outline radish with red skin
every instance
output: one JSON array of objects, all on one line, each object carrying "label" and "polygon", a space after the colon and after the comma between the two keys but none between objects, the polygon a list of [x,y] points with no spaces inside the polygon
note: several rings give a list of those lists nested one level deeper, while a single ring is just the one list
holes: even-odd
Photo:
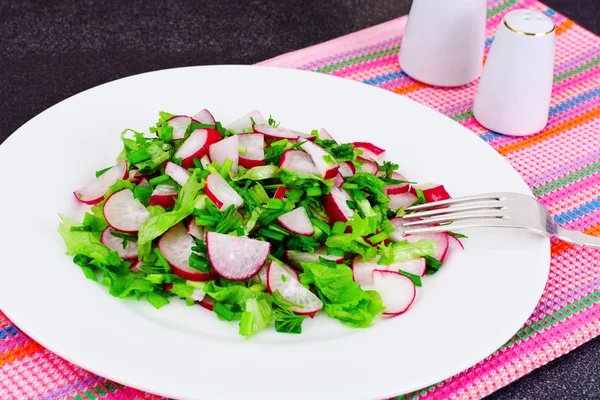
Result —
[{"label": "radish with red skin", "polygon": [[420,258],[416,259],[393,263],[389,265],[378,264],[379,256],[372,259],[364,259],[359,254],[352,259],[353,280],[364,289],[373,289],[373,271],[378,270],[376,269],[396,272],[400,270],[423,277],[426,271],[426,262],[424,258]]},{"label": "radish with red skin", "polygon": [[179,115],[181,116],[175,116],[167,120],[167,125],[172,128],[172,140],[179,140],[184,139],[186,130],[192,122],[192,118],[185,116]]},{"label": "radish with red skin", "polygon": [[141,173],[140,175],[139,169],[135,168],[131,170],[130,170],[128,174],[128,180],[134,184],[137,185],[139,185],[141,181],[144,177]]},{"label": "radish with red skin", "polygon": [[379,169],[378,164],[370,160],[360,157],[358,157],[358,160],[362,161],[360,168],[362,173],[367,173],[375,175],[379,172]]},{"label": "radish with red skin", "polygon": [[318,133],[318,137],[323,140],[331,140],[335,141],[335,140],[325,128],[321,128]]},{"label": "radish with red skin", "polygon": [[344,256],[330,255],[327,254],[327,247],[320,247],[315,249],[313,253],[306,253],[293,250],[285,250],[285,255],[288,260],[295,266],[301,268],[301,263],[307,262],[312,263],[316,263],[320,262],[320,258],[322,258],[333,261],[339,264],[344,263]]},{"label": "radish with red skin", "polygon": [[354,163],[350,161],[346,161],[339,164],[339,173],[344,177],[352,176],[356,174],[356,169]]},{"label": "radish with red skin", "polygon": [[389,208],[393,211],[397,211],[400,207],[404,207],[404,209],[408,208],[418,200],[417,196],[409,192],[399,194],[394,194],[388,195],[390,198]]},{"label": "radish with red skin", "polygon": [[297,142],[299,139],[304,140],[314,141],[316,137],[308,134],[281,127],[276,128],[268,125],[254,124],[252,127],[255,132],[264,134],[266,140],[272,140],[276,141],[286,139],[292,142]]},{"label": "radish with red skin", "polygon": [[411,278],[397,272],[385,270],[380,270],[376,269],[373,273],[373,281],[375,290],[379,293],[385,306],[384,315],[395,316],[402,314],[408,310],[413,303],[416,297],[416,287]]},{"label": "radish with red skin", "polygon": [[141,178],[138,184],[138,186],[150,186],[149,182],[147,178],[143,177],[144,178]]},{"label": "radish with red skin", "polygon": [[354,211],[348,206],[347,201],[351,201],[350,195],[343,189],[338,188],[334,186],[331,189],[329,194],[323,196],[322,200],[324,209],[326,213],[333,222],[347,222],[352,215],[354,215]]},{"label": "radish with red skin", "polygon": [[309,141],[307,141],[300,145],[304,151],[311,156],[313,163],[314,163],[316,172],[321,175],[322,179],[330,179],[334,178],[337,174],[339,167],[337,163],[330,154],[318,145]]},{"label": "radish with red skin", "polygon": [[239,153],[239,165],[249,168],[265,165],[264,140],[264,134],[243,134],[239,135],[239,148],[245,148],[244,154]]},{"label": "radish with red skin", "polygon": [[210,311],[213,311],[215,303],[216,303],[214,299],[208,295],[205,295],[203,299],[199,301],[199,304],[204,308]]},{"label": "radish with red skin", "polygon": [[423,258],[419,258],[400,262],[391,264],[394,270],[401,270],[408,273],[422,277],[426,274],[426,260]]},{"label": "radish with red skin", "polygon": [[312,224],[304,207],[299,207],[295,209],[282,215],[277,218],[278,222],[285,228],[294,233],[305,236],[312,236],[314,233],[314,229]]},{"label": "radish with red skin", "polygon": [[216,126],[216,121],[212,114],[206,109],[203,109],[197,113],[193,116],[193,120],[194,120],[201,124]]},{"label": "radish with red skin", "polygon": [[268,266],[267,277],[267,285],[268,289],[271,294],[277,291],[285,299],[299,307],[290,307],[290,310],[296,314],[303,315],[313,314],[321,310],[323,306],[322,301],[314,294],[303,286],[289,271],[273,260]]},{"label": "radish with red skin", "polygon": [[241,117],[237,120],[225,126],[226,129],[231,130],[237,133],[248,132],[252,130],[253,124],[262,125],[267,125],[268,123],[267,119],[262,115],[260,111],[256,110],[251,110],[250,112]]},{"label": "radish with red skin", "polygon": [[274,194],[273,198],[278,199],[283,199],[285,196],[285,192],[286,194],[287,190],[284,186],[279,186],[281,187],[278,187]]},{"label": "radish with red skin", "polygon": [[307,173],[311,174],[316,173],[316,168],[314,163],[310,155],[305,152],[301,150],[288,150],[283,153],[280,163],[280,167],[294,172]]},{"label": "radish with red skin", "polygon": [[106,201],[103,210],[104,216],[107,222],[114,230],[129,233],[137,233],[141,225],[151,216],[144,206],[139,200],[134,198],[132,191],[128,189],[123,189],[110,195]]},{"label": "radish with red skin", "polygon": [[168,161],[165,167],[165,173],[182,186],[186,183],[190,176],[190,173],[184,168],[172,162]]},{"label": "radish with red skin", "polygon": [[129,175],[126,161],[122,160],[117,164],[89,183],[80,189],[73,192],[74,195],[77,200],[86,204],[94,205],[102,201],[108,190],[112,186],[120,179],[126,179]]},{"label": "radish with red skin", "polygon": [[136,242],[127,241],[125,247],[123,247],[124,239],[117,237],[113,236],[109,231],[113,228],[108,227],[102,232],[101,239],[101,243],[112,251],[116,251],[122,259],[128,261],[137,259],[138,247]]},{"label": "radish with red skin", "polygon": [[378,163],[378,164],[382,164],[384,160],[385,154],[385,150],[378,147],[371,143],[367,142],[354,142],[353,144],[355,149],[359,149],[363,151],[361,157],[367,159],[371,159]]},{"label": "radish with red skin", "polygon": [[221,167],[227,158],[233,162],[231,169],[235,174],[237,171],[239,156],[239,135],[234,135],[229,137],[218,142],[214,143],[209,146],[209,154],[210,158],[213,162],[217,162]]},{"label": "radish with red skin", "polygon": [[221,140],[221,135],[216,129],[197,129],[192,132],[188,138],[175,153],[175,157],[181,159],[183,168],[189,168],[194,167],[194,158],[201,159],[207,154],[210,145]]},{"label": "radish with red skin", "polygon": [[221,175],[210,173],[206,179],[207,183],[205,187],[205,193],[208,197],[219,209],[223,210],[232,205],[239,208],[243,203],[243,199],[225,180]]},{"label": "radish with red skin", "polygon": [[144,272],[141,268],[141,267],[143,264],[143,260],[139,260],[132,264],[129,268],[130,271],[135,272]]},{"label": "radish with red skin", "polygon": [[257,273],[266,261],[270,251],[270,243],[246,237],[233,236],[212,232],[206,232],[206,243],[211,264],[220,275],[231,280],[243,280],[249,278]]},{"label": "radish with red skin", "polygon": [[438,201],[444,200],[451,199],[451,197],[447,192],[443,185],[431,184],[422,184],[416,185],[411,187],[410,191],[416,195],[416,189],[420,189],[422,192],[425,199],[428,203]]},{"label": "radish with red skin", "polygon": [[457,238],[454,236],[450,234],[448,234],[449,249],[450,248],[455,249],[459,249],[464,250],[464,246],[462,242]]},{"label": "radish with red skin", "polygon": [[[384,187],[384,192],[388,195],[398,194],[402,194],[408,192],[410,188],[410,184],[406,182],[407,183],[393,184],[389,184]],[[396,172],[392,172],[392,179],[406,181],[408,180],[402,175]],[[378,175],[379,177],[384,173],[380,171]],[[417,193],[412,193],[415,194]]]},{"label": "radish with red skin", "polygon": [[206,274],[189,266],[189,259],[192,253],[192,247],[196,246],[192,236],[188,234],[186,228],[180,223],[169,229],[166,233],[162,235],[158,242],[158,247],[172,269],[173,273],[184,279],[192,281],[208,281],[216,278],[216,274]]},{"label": "radish with red skin", "polygon": [[201,226],[196,224],[195,219],[193,216],[188,224],[187,230],[188,234],[189,234],[195,238],[200,240],[204,240],[204,227]]},{"label": "radish with red skin", "polygon": [[340,172],[333,178],[333,185],[338,188],[341,188],[344,183],[344,179]]},{"label": "radish with red skin", "polygon": [[176,186],[167,184],[158,184],[155,188],[152,193],[149,202],[149,206],[161,206],[165,208],[170,208],[174,207],[176,198],[178,197],[178,190]]}]

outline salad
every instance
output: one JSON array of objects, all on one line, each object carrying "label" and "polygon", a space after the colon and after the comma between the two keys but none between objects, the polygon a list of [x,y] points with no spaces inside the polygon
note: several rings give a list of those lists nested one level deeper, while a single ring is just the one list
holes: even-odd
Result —
[{"label": "salad", "polygon": [[190,306],[199,304],[223,321],[239,321],[239,333],[249,338],[268,326],[285,333],[302,333],[302,324],[320,311],[354,329],[368,327],[377,315],[396,316],[408,311],[425,276],[441,269],[449,247],[462,247],[457,233],[403,235],[399,218],[410,205],[450,198],[442,185],[417,185],[398,173],[398,165],[383,159],[386,151],[368,142],[339,143],[324,129],[304,133],[281,127],[274,119],[254,110],[226,127],[205,109],[192,117],[163,113],[147,134],[128,129],[121,133],[123,148],[115,165],[96,172],[96,178],[73,194],[77,200],[92,206],[81,222],[61,215],[58,229],[74,262],[88,278],[103,283],[114,297],[144,299],[158,309],[180,298]]}]

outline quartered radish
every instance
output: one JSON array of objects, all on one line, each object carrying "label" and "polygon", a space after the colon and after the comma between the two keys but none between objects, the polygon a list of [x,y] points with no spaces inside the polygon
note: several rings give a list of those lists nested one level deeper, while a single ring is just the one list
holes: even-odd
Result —
[{"label": "quartered radish", "polygon": [[338,188],[342,188],[341,187],[344,183],[344,179],[342,175],[338,172],[336,176],[333,179],[333,185]]},{"label": "quartered radish", "polygon": [[337,163],[330,154],[318,145],[309,141],[307,141],[300,145],[304,151],[311,156],[313,163],[314,163],[316,172],[321,175],[323,179],[331,179],[335,177],[337,173],[339,167]]},{"label": "quartered radish", "polygon": [[290,308],[294,313],[304,315],[313,314],[322,309],[323,305],[322,301],[314,294],[303,286],[288,270],[274,261],[269,264],[267,276],[267,286],[270,293],[279,292],[283,298],[298,306]]},{"label": "quartered radish", "polygon": [[216,129],[197,129],[192,132],[188,138],[175,153],[175,157],[181,159],[183,168],[190,168],[194,166],[194,158],[198,158],[199,160],[207,154],[210,145],[221,140],[221,135]]},{"label": "quartered radish", "polygon": [[355,142],[351,144],[353,144],[355,149],[359,149],[363,151],[361,157],[367,159],[371,159],[378,163],[378,164],[382,164],[384,160],[385,154],[385,150],[378,147],[371,143],[367,142]]},{"label": "quartered radish", "polygon": [[390,198],[389,208],[394,211],[400,209],[400,207],[404,207],[405,209],[410,206],[418,200],[418,197],[412,193],[408,192],[400,194],[392,194],[388,195]]},{"label": "quartered radish", "polygon": [[347,222],[352,215],[354,215],[354,211],[348,206],[347,201],[351,200],[350,195],[343,189],[333,186],[329,194],[323,196],[322,202],[325,211],[332,221]]},{"label": "quartered radish", "polygon": [[143,264],[143,260],[139,260],[132,264],[129,268],[130,271],[135,272],[144,272],[141,268],[141,267]]},{"label": "quartered radish", "polygon": [[216,121],[212,114],[206,109],[203,109],[197,113],[193,116],[193,119],[197,121],[198,123],[203,124],[216,126]]},{"label": "quartered radish", "polygon": [[270,250],[270,243],[246,237],[241,237],[222,234],[214,232],[206,232],[206,243],[211,264],[220,275],[231,280],[244,280],[256,274],[265,262]]},{"label": "quartered radish", "polygon": [[101,202],[111,186],[115,184],[120,179],[128,178],[127,163],[124,159],[117,164],[92,181],[82,188],[73,192],[76,199],[84,203],[93,205]]},{"label": "quartered radish", "polygon": [[[102,232],[101,239],[101,243],[112,251],[116,251],[122,259],[127,260],[132,260],[137,259],[138,248],[137,243],[131,241],[127,241],[121,238],[113,236],[110,232],[112,228],[108,227]],[[125,241],[125,248],[123,245]]]},{"label": "quartered radish", "polygon": [[325,128],[321,128],[318,133],[318,137],[323,140],[331,140],[335,141],[335,140]]},{"label": "quartered radish", "polygon": [[286,250],[285,253],[286,258],[296,267],[301,267],[301,263],[307,262],[310,263],[316,263],[320,262],[320,258],[322,258],[333,261],[339,264],[344,262],[344,256],[330,255],[327,254],[327,247],[321,247],[316,249],[315,249],[313,253],[306,253],[293,250]]},{"label": "quartered radish", "polygon": [[266,140],[278,140],[287,139],[291,142],[295,142],[299,139],[304,140],[313,140],[317,137],[304,133],[285,128],[280,127],[276,128],[268,125],[262,124],[254,124],[252,127],[255,132],[264,134]]},{"label": "quartered radish", "polygon": [[416,189],[420,189],[423,193],[424,198],[428,202],[432,202],[450,199],[451,197],[445,189],[443,185],[431,184],[419,184],[411,187],[411,192],[416,194]]},{"label": "quartered radish", "polygon": [[214,310],[215,300],[211,297],[209,295],[205,295],[203,299],[199,301],[199,304],[204,308],[210,311],[212,311]]},{"label": "quartered radish", "polygon": [[400,262],[391,264],[392,270],[401,270],[405,272],[423,277],[426,271],[426,260],[423,258],[419,258]]},{"label": "quartered radish", "polygon": [[[398,194],[402,194],[408,192],[410,188],[410,183],[401,183],[399,184],[389,184],[384,187],[384,192],[388,195]],[[408,180],[402,175],[396,172],[392,172],[392,179],[406,181]],[[378,175],[382,175],[381,171]]]},{"label": "quartered radish", "polygon": [[464,246],[460,239],[459,239],[452,235],[448,234],[447,239],[448,237],[449,247],[450,248],[455,249],[459,249],[464,250]]},{"label": "quartered radish", "polygon": [[190,176],[190,173],[184,168],[172,162],[168,161],[165,167],[165,173],[182,186],[186,183]]},{"label": "quartered radish", "polygon": [[284,186],[279,186],[281,187],[278,187],[274,194],[273,198],[278,199],[283,199],[285,196],[285,192],[286,194],[287,190]]},{"label": "quartered radish", "polygon": [[185,133],[188,127],[192,123],[192,118],[185,116],[174,116],[167,121],[167,125],[172,128],[172,140],[180,140],[185,137]]},{"label": "quartered radish", "polygon": [[221,140],[218,142],[214,143],[209,146],[209,153],[210,159],[214,162],[216,161],[221,167],[227,158],[233,162],[231,169],[235,174],[237,171],[239,155],[238,151],[239,149],[239,135],[233,135],[226,139]]},{"label": "quartered radish", "polygon": [[189,223],[188,222],[187,232],[192,236],[197,239],[204,240],[204,227],[200,226],[201,225],[196,224],[195,219],[192,217]]},{"label": "quartered radish", "polygon": [[134,198],[132,191],[128,189],[123,189],[110,195],[106,201],[103,210],[104,216],[109,225],[115,230],[122,232],[133,233],[137,233],[143,222],[150,218],[150,214],[139,200]]},{"label": "quartered radish", "polygon": [[375,270],[373,273],[373,281],[375,290],[380,294],[385,308],[382,314],[393,316],[399,315],[407,311],[414,301],[416,297],[416,287],[414,283],[409,277],[393,271],[381,270]]},{"label": "quartered radish", "polygon": [[178,190],[176,186],[167,184],[160,184],[155,187],[152,193],[149,201],[149,205],[154,206],[161,206],[165,208],[170,208],[174,207],[175,200],[178,196]]},{"label": "quartered radish", "polygon": [[171,267],[174,273],[184,279],[192,281],[206,281],[215,279],[214,274],[206,274],[189,266],[189,259],[192,253],[192,247],[196,246],[192,236],[189,235],[185,227],[180,223],[170,229],[159,239],[158,244],[160,251]]},{"label": "quartered radish", "polygon": [[219,209],[223,210],[232,205],[239,208],[243,203],[243,199],[225,180],[221,175],[212,173],[206,178],[207,184],[205,187],[205,192],[208,197]]},{"label": "quartered radish", "polygon": [[301,150],[288,150],[283,153],[280,163],[281,168],[296,172],[307,173],[316,173],[316,168],[314,163],[310,155],[305,152]]},{"label": "quartered radish", "polygon": [[261,112],[257,110],[253,110],[248,113],[242,117],[235,121],[225,126],[226,129],[231,130],[237,133],[247,132],[252,131],[252,125],[255,124],[260,125],[264,125],[268,124],[268,122],[261,113]]},{"label": "quartered radish", "polygon": [[356,174],[356,169],[354,163],[349,161],[346,161],[339,164],[339,173],[344,177],[352,176]]},{"label": "quartered radish", "polygon": [[358,157],[358,159],[363,162],[362,163],[360,167],[361,171],[362,172],[371,174],[375,175],[379,172],[379,168],[377,164],[373,161],[360,157]]},{"label": "quartered radish", "polygon": [[295,209],[282,215],[277,218],[278,222],[285,228],[292,232],[297,234],[306,236],[310,236],[314,234],[314,229],[306,211],[305,207],[299,207]]},{"label": "quartered radish", "polygon": [[[265,158],[264,145],[265,143],[263,134],[242,134],[238,135],[239,145],[239,165],[248,168],[265,165]],[[243,149],[243,152],[240,150]]]}]

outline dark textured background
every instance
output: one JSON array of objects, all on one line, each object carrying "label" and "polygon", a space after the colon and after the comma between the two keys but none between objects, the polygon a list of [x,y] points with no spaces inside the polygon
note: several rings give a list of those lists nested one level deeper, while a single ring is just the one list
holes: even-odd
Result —
[{"label": "dark textured background", "polygon": [[[0,110],[2,117],[0,128],[0,143],[25,122],[50,106],[81,91],[105,82],[138,73],[173,67],[209,64],[250,64],[330,39],[398,17],[408,12],[411,0],[285,0],[263,0],[245,1],[223,0],[188,1],[184,0],[134,0],[130,1],[74,0],[54,1],[0,0]],[[600,338],[539,369],[493,395],[489,399],[547,400],[552,399],[600,399]],[[546,0],[546,4],[600,35],[600,0]]]}]

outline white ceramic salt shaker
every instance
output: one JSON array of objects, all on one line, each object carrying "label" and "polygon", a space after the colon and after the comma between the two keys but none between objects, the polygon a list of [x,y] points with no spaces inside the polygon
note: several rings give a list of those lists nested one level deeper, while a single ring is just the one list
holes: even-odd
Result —
[{"label": "white ceramic salt shaker", "polygon": [[464,85],[471,82],[480,76],[482,66],[485,43],[486,11],[487,0],[413,0],[403,38],[399,56],[399,61],[401,69],[414,79],[434,86],[451,87]]},{"label": "white ceramic salt shaker", "polygon": [[555,39],[555,27],[550,18],[540,11],[525,9],[508,12],[498,28],[483,71],[474,103],[474,115],[481,125],[495,132],[516,136],[525,136],[541,131],[547,124],[552,88],[553,78]]}]

